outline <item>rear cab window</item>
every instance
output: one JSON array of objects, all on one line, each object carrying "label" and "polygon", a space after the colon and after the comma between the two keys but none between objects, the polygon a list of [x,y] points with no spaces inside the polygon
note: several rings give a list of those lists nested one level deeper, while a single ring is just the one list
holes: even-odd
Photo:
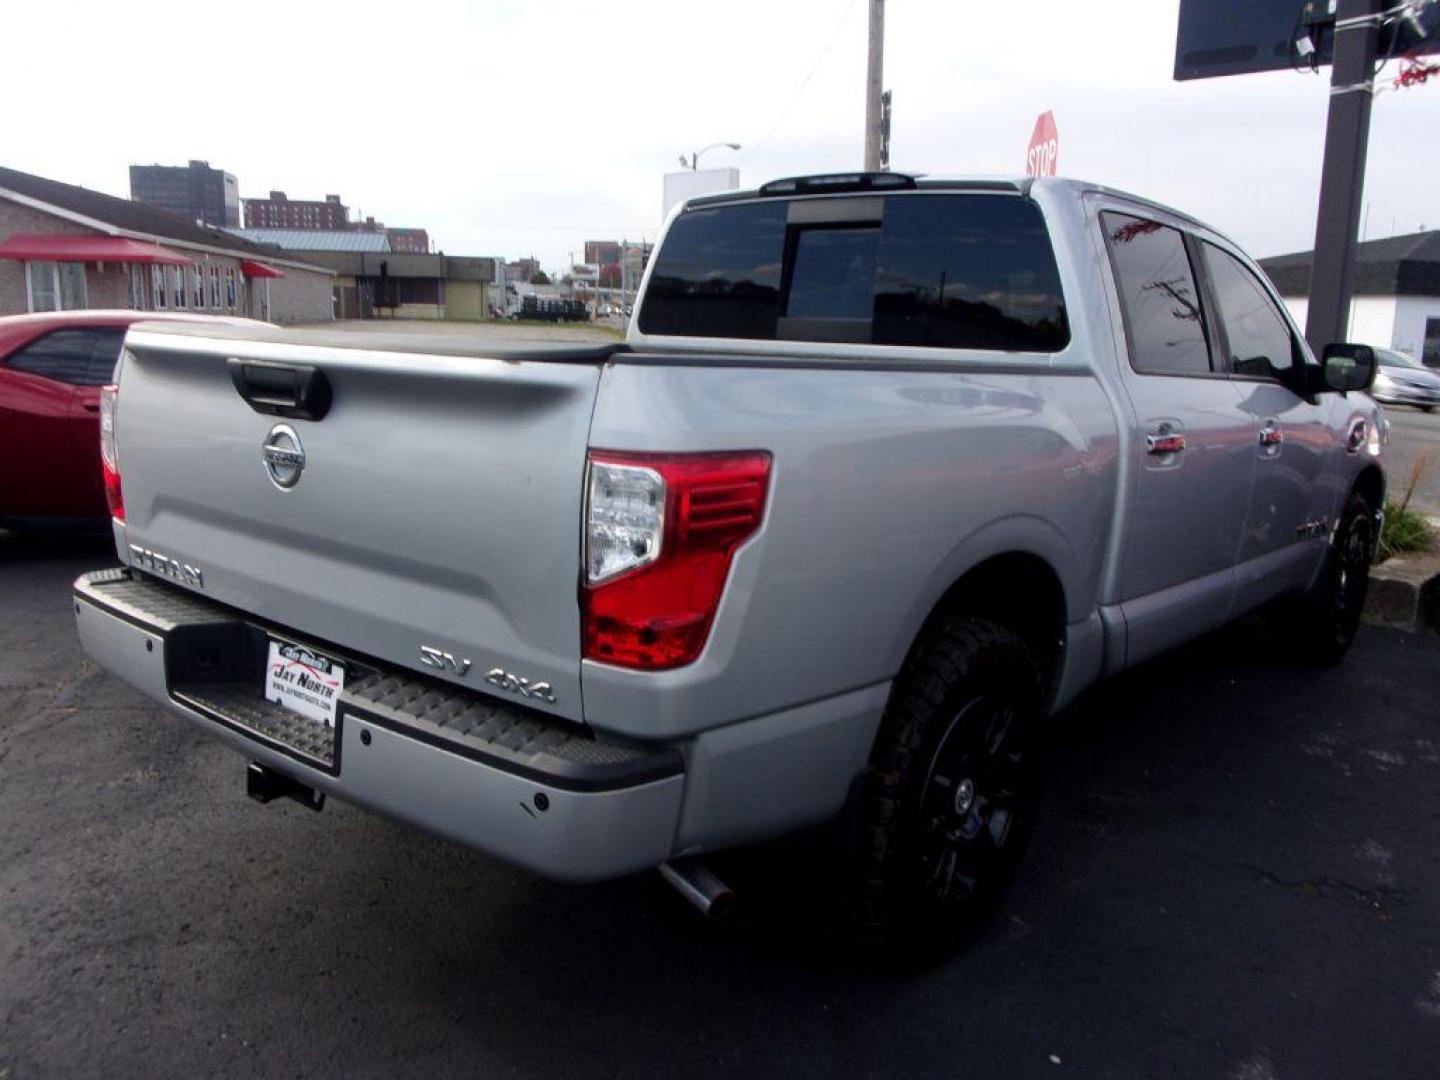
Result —
[{"label": "rear cab window", "polygon": [[1069,326],[1054,253],[1041,210],[1029,198],[1007,194],[928,191],[902,194],[766,200],[696,208],[675,219],[661,247],[639,315],[639,329],[647,335],[805,341],[1046,353],[1060,351],[1069,343]]},{"label": "rear cab window", "polygon": [[1214,374],[1200,290],[1183,235],[1178,229],[1144,218],[1108,211],[1099,215],[1119,294],[1132,370],[1144,375],[1201,376]]}]

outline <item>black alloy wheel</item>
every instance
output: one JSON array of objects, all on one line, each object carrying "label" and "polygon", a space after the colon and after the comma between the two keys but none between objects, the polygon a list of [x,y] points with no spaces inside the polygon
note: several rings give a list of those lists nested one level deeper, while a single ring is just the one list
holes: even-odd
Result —
[{"label": "black alloy wheel", "polygon": [[938,620],[917,645],[896,683],[872,751],[868,781],[860,807],[852,865],[851,912],[864,944],[873,954],[913,966],[944,958],[971,937],[997,907],[1021,857],[1036,816],[1044,771],[1042,734],[1045,716],[1041,679],[1024,641],[1008,627],[971,616],[952,616]]}]

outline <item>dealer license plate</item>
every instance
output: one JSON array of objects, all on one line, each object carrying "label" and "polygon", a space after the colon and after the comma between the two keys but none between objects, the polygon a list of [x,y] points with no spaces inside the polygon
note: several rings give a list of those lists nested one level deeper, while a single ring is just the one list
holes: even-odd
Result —
[{"label": "dealer license plate", "polygon": [[338,701],[344,684],[345,668],[341,663],[303,646],[271,639],[265,678],[265,698],[318,723],[334,728]]}]

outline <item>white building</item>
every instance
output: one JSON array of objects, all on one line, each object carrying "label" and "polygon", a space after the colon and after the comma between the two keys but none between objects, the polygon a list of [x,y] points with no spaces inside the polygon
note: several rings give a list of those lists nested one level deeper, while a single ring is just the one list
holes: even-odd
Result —
[{"label": "white building", "polygon": [[[1429,231],[1364,242],[1358,245],[1355,284],[1347,340],[1395,349],[1421,359],[1430,366],[1440,367],[1440,231]],[[1275,285],[1302,329],[1307,315],[1312,252],[1303,252],[1260,260]]]}]

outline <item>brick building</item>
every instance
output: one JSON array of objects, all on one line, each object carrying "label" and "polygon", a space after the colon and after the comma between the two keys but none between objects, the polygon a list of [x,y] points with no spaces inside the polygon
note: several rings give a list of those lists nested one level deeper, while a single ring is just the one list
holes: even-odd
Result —
[{"label": "brick building", "polygon": [[430,251],[428,233],[424,228],[388,228],[373,217],[351,221],[348,208],[337,194],[328,194],[323,201],[289,199],[283,191],[272,190],[267,198],[244,198],[245,230],[280,230],[343,231],[383,234],[390,239],[388,250],[408,254],[426,254]]},{"label": "brick building", "polygon": [[419,254],[425,254],[429,252],[429,242],[427,230],[420,228],[386,228],[381,226],[389,241],[391,250],[398,253]]},{"label": "brick building", "polygon": [[172,310],[247,316],[283,323],[331,320],[333,272],[273,248],[258,245],[144,204],[0,166],[0,315],[49,310],[95,309]]},{"label": "brick building", "polygon": [[245,228],[307,229],[343,230],[350,227],[348,208],[337,193],[326,195],[323,201],[289,199],[283,191],[272,190],[267,198],[247,198],[243,200]]},{"label": "brick building", "polygon": [[187,166],[131,165],[129,171],[131,200],[164,210],[193,222],[198,221],[215,228],[239,226],[240,211],[237,179],[233,174],[210,167],[207,161],[191,160]]},{"label": "brick building", "polygon": [[616,241],[598,241],[590,240],[584,242],[584,263],[592,265],[602,266],[619,263],[621,259],[621,243]]}]

